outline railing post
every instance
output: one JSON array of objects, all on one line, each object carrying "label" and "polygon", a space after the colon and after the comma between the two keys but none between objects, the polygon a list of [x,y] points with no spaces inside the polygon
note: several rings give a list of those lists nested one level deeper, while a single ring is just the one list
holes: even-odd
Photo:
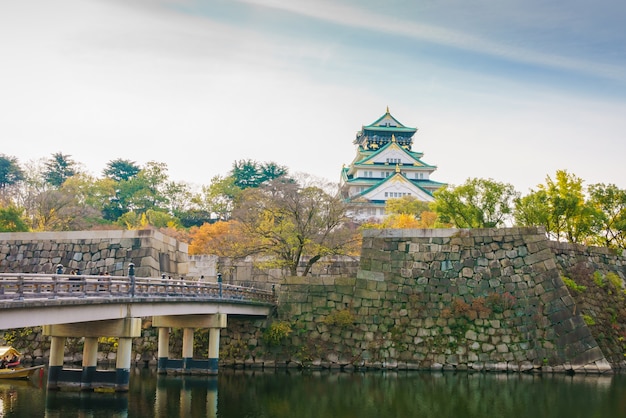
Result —
[{"label": "railing post", "polygon": [[129,263],[129,268],[130,288],[131,298],[134,298],[135,292],[135,266],[133,262]]},{"label": "railing post", "polygon": [[54,276],[51,277],[53,283],[52,286],[52,297],[51,295],[50,299],[55,299],[57,298],[58,286],[58,277]]},{"label": "railing post", "polygon": [[[58,277],[53,277],[54,285],[53,299],[56,299],[58,295],[59,289],[59,282]],[[56,269],[56,274],[59,275],[63,274],[64,268],[62,264],[57,264]]]},{"label": "railing post", "polygon": [[17,277],[17,288],[15,300],[22,300],[23,298],[23,280],[25,279],[21,275]]}]

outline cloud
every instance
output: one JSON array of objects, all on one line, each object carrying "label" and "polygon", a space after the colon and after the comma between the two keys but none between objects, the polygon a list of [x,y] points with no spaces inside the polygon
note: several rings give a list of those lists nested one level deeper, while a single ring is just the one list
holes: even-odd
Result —
[{"label": "cloud", "polygon": [[621,66],[568,57],[564,55],[541,52],[537,50],[518,47],[510,43],[499,42],[465,31],[453,30],[444,26],[428,24],[376,12],[357,6],[350,6],[333,1],[317,0],[313,4],[305,0],[238,0],[244,3],[271,8],[339,25],[379,32],[408,38],[417,41],[422,41],[516,62],[554,69],[571,71],[601,78],[616,80],[621,82],[626,81],[626,76]]}]

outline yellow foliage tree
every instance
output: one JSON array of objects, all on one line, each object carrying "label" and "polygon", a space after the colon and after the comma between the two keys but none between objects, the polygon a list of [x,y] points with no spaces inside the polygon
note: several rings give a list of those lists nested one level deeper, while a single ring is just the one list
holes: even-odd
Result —
[{"label": "yellow foliage tree", "polygon": [[190,243],[188,252],[192,255],[209,254],[225,257],[238,257],[246,255],[244,248],[249,244],[249,239],[241,232],[241,225],[236,221],[220,221],[213,223],[206,223],[199,227],[192,228],[189,232]]}]

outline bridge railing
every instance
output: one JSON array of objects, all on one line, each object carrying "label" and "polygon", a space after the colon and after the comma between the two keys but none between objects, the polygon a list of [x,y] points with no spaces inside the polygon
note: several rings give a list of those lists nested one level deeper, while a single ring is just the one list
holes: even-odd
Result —
[{"label": "bridge railing", "polygon": [[158,278],[146,278],[130,276],[110,276],[12,273],[0,273],[0,301],[32,299],[128,297],[146,298],[153,297],[179,297],[257,301],[275,303],[275,296],[273,292],[259,289],[211,282]]}]

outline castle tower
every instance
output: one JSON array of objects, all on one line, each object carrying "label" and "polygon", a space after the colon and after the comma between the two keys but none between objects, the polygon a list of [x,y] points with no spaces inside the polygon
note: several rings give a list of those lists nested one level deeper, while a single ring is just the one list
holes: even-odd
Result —
[{"label": "castle tower", "polygon": [[385,204],[388,199],[412,196],[421,201],[429,202],[433,200],[433,192],[445,184],[430,180],[431,174],[438,168],[421,161],[423,153],[412,150],[413,137],[418,129],[405,126],[392,116],[387,108],[386,113],[371,124],[363,127],[357,134],[354,142],[357,148],[356,156],[350,165],[342,168],[340,183],[342,196],[350,203],[352,217],[356,219],[382,218],[385,213]]}]

